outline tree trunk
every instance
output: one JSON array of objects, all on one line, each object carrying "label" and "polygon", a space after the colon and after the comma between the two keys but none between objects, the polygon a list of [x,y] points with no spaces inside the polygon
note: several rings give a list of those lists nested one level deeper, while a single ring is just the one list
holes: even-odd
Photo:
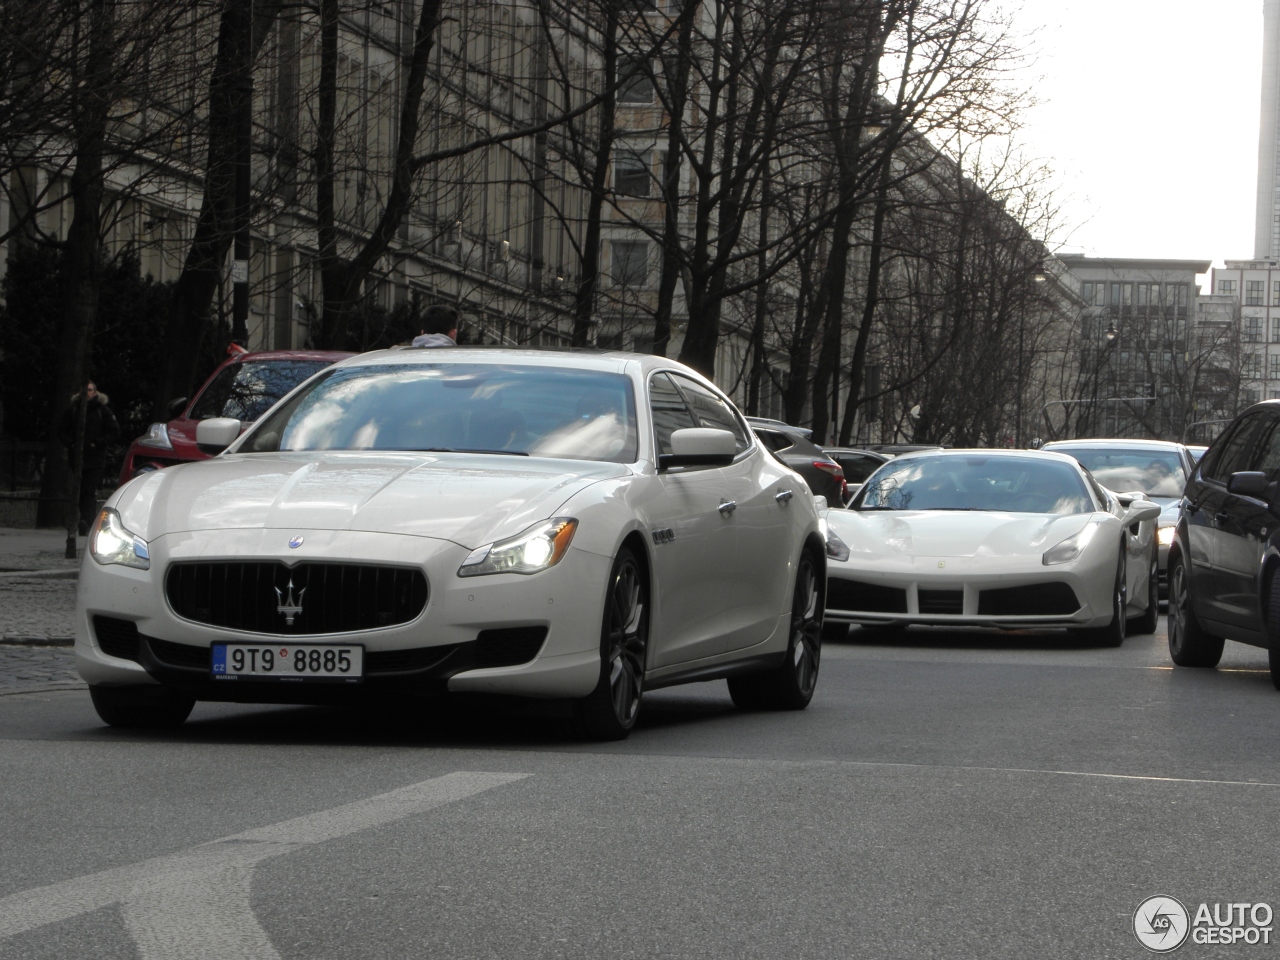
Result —
[{"label": "tree trunk", "polygon": [[190,396],[196,385],[200,350],[210,323],[210,309],[231,244],[235,204],[236,133],[241,99],[240,80],[248,74],[285,0],[226,0],[220,23],[217,52],[209,90],[209,141],[203,199],[192,242],[176,286],[165,333],[165,363],[158,379],[152,415],[156,421],[169,420],[168,401],[178,396]]}]

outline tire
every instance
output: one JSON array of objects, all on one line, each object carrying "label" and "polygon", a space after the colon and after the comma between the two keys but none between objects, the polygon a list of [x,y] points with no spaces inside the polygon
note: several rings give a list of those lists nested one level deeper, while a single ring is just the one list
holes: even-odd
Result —
[{"label": "tire", "polygon": [[611,571],[602,622],[600,678],[593,692],[576,703],[576,713],[582,733],[589,739],[601,741],[625,740],[638,719],[646,663],[649,631],[649,585],[631,549],[624,547],[619,551]]},{"label": "tire", "polygon": [[1266,627],[1268,639],[1268,656],[1271,679],[1276,689],[1280,690],[1280,566],[1273,566],[1269,574],[1266,610]]},{"label": "tire", "polygon": [[1190,605],[1190,584],[1186,563],[1178,553],[1170,558],[1168,579],[1169,589],[1167,632],[1171,659],[1177,666],[1192,667],[1216,667],[1221,658],[1224,646],[1224,638],[1212,635],[1201,627]]},{"label": "tire", "polygon": [[165,729],[178,727],[186,721],[195,704],[194,698],[185,697],[159,686],[149,685],[124,687],[90,686],[90,695],[96,711],[103,722],[113,727],[147,729]]},{"label": "tire", "polygon": [[728,678],[728,688],[736,708],[747,710],[800,710],[807,707],[813,697],[820,665],[823,624],[823,592],[818,581],[818,567],[809,551],[802,552],[797,568],[790,621],[788,646],[783,664],[768,673]]},{"label": "tire", "polygon": [[1148,605],[1143,614],[1130,620],[1128,626],[1128,632],[1133,635],[1147,635],[1155,633],[1158,628],[1159,610],[1159,592],[1158,559],[1153,553],[1150,569],[1148,589]]},{"label": "tire", "polygon": [[1127,623],[1125,615],[1127,603],[1126,556],[1123,547],[1118,556],[1116,578],[1112,593],[1112,619],[1106,626],[1095,628],[1086,628],[1075,630],[1076,635],[1099,646],[1112,647],[1120,647],[1125,639]]}]

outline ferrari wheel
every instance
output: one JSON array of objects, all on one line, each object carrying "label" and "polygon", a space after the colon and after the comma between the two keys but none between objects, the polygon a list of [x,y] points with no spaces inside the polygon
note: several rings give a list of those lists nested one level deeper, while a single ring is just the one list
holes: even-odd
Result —
[{"label": "ferrari wheel", "polygon": [[153,685],[126,687],[113,687],[96,685],[89,688],[90,696],[96,711],[103,722],[111,726],[126,728],[159,729],[178,727],[187,720],[195,704],[195,699],[177,695],[162,687]]},{"label": "ferrari wheel", "polygon": [[632,552],[624,547],[617,556],[610,576],[602,627],[601,656],[601,674],[595,690],[577,703],[578,718],[585,735],[594,740],[618,740],[626,738],[635,724],[640,708],[648,642],[649,596],[647,581]]},{"label": "ferrari wheel", "polygon": [[1158,627],[1159,607],[1159,588],[1158,561],[1153,551],[1150,567],[1147,591],[1147,606],[1145,611],[1138,617],[1132,619],[1129,625],[1131,633],[1135,635],[1154,634]]},{"label": "ferrari wheel", "polygon": [[823,599],[816,565],[810,553],[806,550],[801,556],[797,570],[790,624],[790,636],[784,661],[777,669],[765,674],[728,678],[729,691],[735,706],[741,709],[801,710],[807,707],[814,693],[820,664],[823,627]]},{"label": "ferrari wheel", "polygon": [[1119,647],[1125,639],[1127,622],[1125,615],[1127,604],[1126,556],[1122,548],[1117,563],[1117,571],[1112,593],[1112,618],[1106,626],[1094,628],[1085,628],[1074,631],[1080,636],[1102,646]]},{"label": "ferrari wheel", "polygon": [[1224,646],[1224,638],[1211,635],[1203,629],[1191,608],[1188,571],[1183,557],[1179,554],[1170,558],[1168,581],[1169,587],[1167,632],[1171,659],[1176,665],[1190,667],[1215,667],[1221,658]]}]

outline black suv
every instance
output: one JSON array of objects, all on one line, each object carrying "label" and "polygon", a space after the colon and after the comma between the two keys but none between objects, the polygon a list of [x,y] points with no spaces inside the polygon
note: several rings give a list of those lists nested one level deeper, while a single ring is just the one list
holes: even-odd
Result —
[{"label": "black suv", "polygon": [[1231,424],[1200,459],[1186,487],[1169,560],[1169,611],[1168,634],[1171,658],[1179,666],[1212,667],[1219,663],[1225,638],[1268,649],[1272,680],[1280,689],[1280,483],[1280,401],[1268,401],[1250,407]]}]

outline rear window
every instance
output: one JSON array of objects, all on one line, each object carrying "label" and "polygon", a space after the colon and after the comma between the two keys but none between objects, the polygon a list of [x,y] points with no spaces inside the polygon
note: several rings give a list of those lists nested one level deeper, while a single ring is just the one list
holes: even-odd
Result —
[{"label": "rear window", "polygon": [[198,397],[189,414],[191,419],[200,420],[219,417],[228,417],[246,421],[255,421],[289,391],[318,371],[330,365],[331,361],[321,360],[260,360],[230,365],[219,371]]}]

